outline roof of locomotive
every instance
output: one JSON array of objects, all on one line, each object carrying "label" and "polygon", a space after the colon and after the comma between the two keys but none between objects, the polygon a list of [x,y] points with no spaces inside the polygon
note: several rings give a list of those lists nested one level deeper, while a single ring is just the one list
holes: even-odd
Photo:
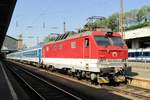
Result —
[{"label": "roof of locomotive", "polygon": [[74,38],[85,36],[94,35],[100,35],[104,36],[108,33],[113,33],[112,36],[120,36],[122,35],[118,32],[108,32],[94,31],[87,31],[78,33],[74,32],[68,32],[64,34],[59,35],[59,36],[54,39],[53,38],[51,42],[50,40],[50,42],[45,44],[45,45],[51,43],[58,42],[56,41],[61,41],[69,39]]}]

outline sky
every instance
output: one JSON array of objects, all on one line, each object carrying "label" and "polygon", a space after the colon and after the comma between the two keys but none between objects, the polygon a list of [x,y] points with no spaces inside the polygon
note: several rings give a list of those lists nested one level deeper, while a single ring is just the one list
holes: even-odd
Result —
[{"label": "sky", "polygon": [[[69,31],[75,31],[80,28],[87,22],[87,18],[93,16],[102,16],[107,17],[116,12],[119,12],[120,8],[119,3],[120,0],[17,0],[17,2],[13,15],[7,34],[10,36],[17,38],[19,34],[23,34],[24,43],[29,47],[36,45],[37,41],[37,40],[42,41],[44,37],[51,33],[63,33],[63,23],[66,22],[66,30]],[[140,8],[145,5],[150,5],[150,0],[124,0],[124,11],[127,11]]]}]

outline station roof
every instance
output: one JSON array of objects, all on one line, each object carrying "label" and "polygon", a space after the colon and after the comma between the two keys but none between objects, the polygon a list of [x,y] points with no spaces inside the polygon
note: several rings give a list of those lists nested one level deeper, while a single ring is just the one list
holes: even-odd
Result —
[{"label": "station roof", "polygon": [[125,33],[125,38],[126,40],[138,38],[150,37],[150,27],[146,27],[137,29],[133,30],[127,31]]},{"label": "station roof", "polygon": [[6,35],[5,38],[4,43],[3,41],[3,45],[1,49],[1,52],[6,51],[16,51],[18,48],[18,39],[14,38],[10,36]]},{"label": "station roof", "polygon": [[8,27],[10,23],[11,18],[14,10],[15,6],[17,0],[0,0],[0,50],[1,50],[3,42],[5,38],[6,33],[8,29]]}]

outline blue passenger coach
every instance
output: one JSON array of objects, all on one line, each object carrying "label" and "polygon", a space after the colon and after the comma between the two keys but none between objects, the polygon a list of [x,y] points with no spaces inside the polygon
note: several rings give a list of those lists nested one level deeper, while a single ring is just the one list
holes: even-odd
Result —
[{"label": "blue passenger coach", "polygon": [[145,49],[141,48],[143,49],[129,49],[128,52],[128,61],[139,62],[150,62],[150,48],[143,48]]},{"label": "blue passenger coach", "polygon": [[33,63],[31,64],[35,63],[39,65],[42,63],[42,47],[41,46],[37,46],[32,48],[27,49],[12,53],[7,55],[7,58],[10,59],[17,60],[22,62]]}]

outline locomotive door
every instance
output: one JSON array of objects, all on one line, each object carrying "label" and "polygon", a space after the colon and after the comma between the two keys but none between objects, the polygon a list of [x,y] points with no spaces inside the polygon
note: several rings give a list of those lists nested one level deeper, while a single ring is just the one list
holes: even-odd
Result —
[{"label": "locomotive door", "polygon": [[89,41],[90,42],[88,37],[87,37],[85,38],[84,39],[84,45],[83,50],[84,58],[89,58],[89,43],[90,45]]}]

